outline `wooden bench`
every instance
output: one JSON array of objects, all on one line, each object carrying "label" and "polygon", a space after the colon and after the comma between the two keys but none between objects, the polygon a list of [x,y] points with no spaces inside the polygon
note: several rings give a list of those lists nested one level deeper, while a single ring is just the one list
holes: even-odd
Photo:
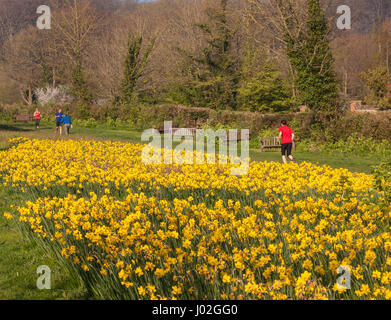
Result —
[{"label": "wooden bench", "polygon": [[26,114],[19,114],[14,117],[14,122],[28,122],[33,121],[33,116]]},{"label": "wooden bench", "polygon": [[[262,137],[261,140],[261,145],[260,147],[262,153],[266,148],[281,148],[281,139],[278,137]],[[293,146],[292,151],[295,151],[295,141],[293,141]]]},{"label": "wooden bench", "polygon": [[227,134],[225,138],[226,141],[249,141],[250,139],[250,132],[244,133],[242,136],[242,132],[243,131],[239,130],[236,132],[236,136],[235,134],[230,132],[231,131],[227,131]]},{"label": "wooden bench", "polygon": [[[165,130],[164,127],[159,127],[158,131],[162,134],[168,134],[184,137],[195,137],[199,129],[195,128],[171,128],[171,130]],[[238,130],[236,135],[231,132],[227,130],[227,133],[224,138],[224,141],[248,141],[250,140],[250,134],[248,133],[242,135],[240,130]]]},{"label": "wooden bench", "polygon": [[194,137],[196,134],[197,129],[195,128],[171,128],[171,130],[166,130],[163,128],[159,128],[159,133],[164,134],[169,134],[173,136],[175,135],[177,136]]}]

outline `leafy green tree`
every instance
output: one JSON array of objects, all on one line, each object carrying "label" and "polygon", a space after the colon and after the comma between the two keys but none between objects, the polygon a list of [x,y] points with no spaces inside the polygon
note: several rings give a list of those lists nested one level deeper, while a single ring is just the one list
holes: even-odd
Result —
[{"label": "leafy green tree", "polygon": [[170,103],[178,104],[182,104],[190,106],[194,106],[205,107],[209,106],[209,102],[207,101],[206,96],[203,91],[203,87],[197,85],[198,76],[195,68],[190,65],[192,59],[184,59],[186,60],[183,64],[182,70],[180,72],[175,82],[171,83],[170,87],[166,95],[166,101]]},{"label": "leafy green tree", "polygon": [[391,108],[391,103],[387,99],[387,87],[390,81],[390,75],[388,72],[386,67],[379,66],[377,68],[370,70],[366,73],[362,73],[361,77],[365,82],[366,86],[370,89],[370,93],[365,99],[366,103],[375,104],[380,107],[386,109]]},{"label": "leafy green tree", "polygon": [[[300,94],[302,101],[309,107],[315,111],[321,111],[335,113],[339,110],[338,80],[333,68],[334,59],[330,48],[330,44],[328,36],[329,28],[324,12],[321,7],[319,0],[307,0],[308,14],[307,28],[301,31],[298,37],[294,39],[288,32],[285,36],[285,41],[287,45],[287,53],[292,65],[296,71],[296,77],[295,82]],[[286,20],[288,24],[295,23],[287,16]]]},{"label": "leafy green tree", "polygon": [[184,67],[183,73],[189,80],[176,87],[170,95],[173,98],[194,105],[208,107],[215,109],[237,108],[237,93],[240,76],[239,69],[239,60],[233,52],[233,43],[235,32],[228,23],[227,14],[227,0],[220,0],[219,10],[208,9],[206,12],[209,22],[197,24],[197,26],[206,38],[206,45],[202,50],[202,54],[196,57],[180,49],[179,50],[186,58],[191,67]]},{"label": "leafy green tree", "polygon": [[41,63],[41,64],[43,72],[43,78],[42,80],[44,85],[52,85],[53,83],[53,75],[50,69],[46,63],[44,62]]},{"label": "leafy green tree", "polygon": [[148,58],[152,51],[155,43],[155,39],[152,39],[150,44],[145,51],[143,56],[140,55],[142,48],[143,39],[141,36],[134,39],[131,37],[129,37],[128,44],[128,48],[124,64],[124,71],[123,78],[121,83],[122,97],[121,96],[122,103],[129,106],[132,101],[135,88],[137,81],[142,75],[147,63]]},{"label": "leafy green tree", "polygon": [[267,67],[251,78],[245,80],[239,90],[239,95],[238,100],[240,105],[240,109],[249,111],[268,112],[277,112],[289,110],[290,104],[289,88],[281,78],[280,73],[275,69],[271,67]]},{"label": "leafy green tree", "polygon": [[249,35],[249,30],[245,30],[247,31],[245,44],[246,48],[246,52],[241,62],[241,78],[240,87],[238,91],[238,104],[240,110],[254,111],[266,113],[278,112],[282,111],[289,110],[291,102],[291,93],[287,84],[282,78],[279,70],[275,67],[276,63],[265,49],[256,46]]},{"label": "leafy green tree", "polygon": [[76,97],[76,101],[78,106],[78,112],[77,116],[82,119],[87,119],[89,116],[89,107],[93,99],[92,95],[87,82],[86,82],[82,65],[82,60],[80,56],[77,60],[77,62],[72,74],[72,82],[71,93]]}]

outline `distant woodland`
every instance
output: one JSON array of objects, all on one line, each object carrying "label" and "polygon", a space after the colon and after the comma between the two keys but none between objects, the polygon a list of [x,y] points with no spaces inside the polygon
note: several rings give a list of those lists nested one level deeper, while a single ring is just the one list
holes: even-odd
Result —
[{"label": "distant woodland", "polygon": [[[120,105],[172,103],[196,107],[250,111],[265,113],[288,111],[304,104],[312,109],[333,110],[347,106],[351,100],[357,100],[386,109],[391,107],[388,85],[390,81],[391,55],[391,0],[163,0],[147,2],[131,0],[48,0],[46,4],[51,8],[51,30],[39,30],[35,24],[39,15],[36,11],[42,0],[0,0],[0,104],[23,103],[27,105],[50,102],[50,91],[53,99],[70,99],[81,107],[89,105]],[[352,13],[352,30],[339,30],[336,26],[338,5],[349,5]]]}]

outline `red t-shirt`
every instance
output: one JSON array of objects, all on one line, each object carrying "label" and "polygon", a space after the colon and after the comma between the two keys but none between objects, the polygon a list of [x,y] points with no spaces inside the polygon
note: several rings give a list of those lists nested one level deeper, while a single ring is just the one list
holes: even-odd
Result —
[{"label": "red t-shirt", "polygon": [[285,125],[279,128],[279,132],[283,133],[282,134],[282,139],[281,144],[290,143],[292,143],[292,136],[293,132],[291,128],[288,126]]},{"label": "red t-shirt", "polygon": [[34,115],[34,119],[40,119],[41,117],[41,116],[40,112],[35,112]]}]

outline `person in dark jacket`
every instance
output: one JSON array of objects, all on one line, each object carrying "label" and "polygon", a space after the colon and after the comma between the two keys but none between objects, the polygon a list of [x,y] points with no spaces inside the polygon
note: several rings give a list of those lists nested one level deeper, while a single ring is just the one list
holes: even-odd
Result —
[{"label": "person in dark jacket", "polygon": [[70,128],[73,128],[72,121],[68,114],[65,114],[62,118],[62,122],[65,129],[66,136],[67,135],[71,134],[70,133]]},{"label": "person in dark jacket", "polygon": [[63,114],[61,109],[59,109],[55,116],[56,118],[56,127],[55,134],[57,134],[59,128],[59,132],[61,136],[62,134],[62,123],[63,125],[62,120]]}]

